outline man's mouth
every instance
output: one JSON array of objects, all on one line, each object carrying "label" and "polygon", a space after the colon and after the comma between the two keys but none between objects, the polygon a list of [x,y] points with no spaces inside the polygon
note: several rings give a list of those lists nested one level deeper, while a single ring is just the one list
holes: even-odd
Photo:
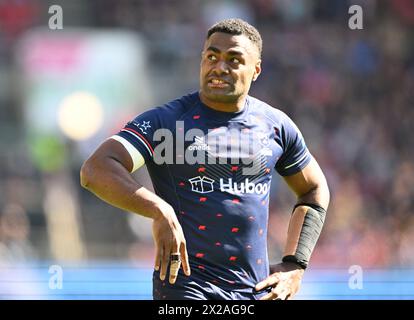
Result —
[{"label": "man's mouth", "polygon": [[225,88],[231,86],[227,82],[221,79],[215,78],[213,78],[209,80],[207,85],[211,88]]}]

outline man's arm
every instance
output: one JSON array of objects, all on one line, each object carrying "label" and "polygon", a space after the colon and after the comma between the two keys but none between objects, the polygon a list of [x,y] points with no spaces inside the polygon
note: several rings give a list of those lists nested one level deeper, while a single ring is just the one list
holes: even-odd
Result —
[{"label": "man's arm", "polygon": [[122,144],[112,139],[108,139],[84,162],[81,169],[80,176],[81,185],[103,200],[112,205],[127,211],[134,212],[149,218],[155,219],[159,217],[164,207],[169,206],[163,200],[136,182],[131,175],[133,165],[131,157]]},{"label": "man's arm", "polygon": [[[311,251],[307,253],[309,259],[317,239],[309,239],[309,241],[305,241],[306,239],[301,238],[301,232],[304,230],[305,216],[312,214],[315,221],[307,221],[311,228],[313,228],[314,236],[319,236],[325,217],[325,213],[329,205],[330,195],[327,183],[325,177],[316,160],[312,159],[310,163],[300,172],[291,176],[284,178],[289,186],[295,193],[298,200],[290,219],[286,244],[283,257],[292,256],[298,258],[298,249],[303,245],[307,245]],[[311,241],[313,243],[302,243]]]},{"label": "man's arm", "polygon": [[[103,200],[112,205],[127,211],[134,212],[154,220],[153,227],[153,233],[157,251],[155,265],[156,271],[161,267],[160,278],[164,280],[171,253],[181,253],[182,262],[185,273],[189,276],[190,270],[184,235],[181,227],[171,206],[157,195],[140,185],[133,179],[130,173],[134,165],[131,155],[121,143],[113,139],[108,139],[86,160],[81,169],[80,175],[81,185]],[[171,264],[170,277],[170,282],[174,283],[176,279],[179,267],[175,265]]]},{"label": "man's arm", "polygon": [[316,160],[312,159],[308,165],[301,171],[293,175],[285,177],[286,182],[296,195],[298,200],[290,219],[286,244],[284,251],[284,258],[282,263],[270,266],[270,276],[256,285],[256,290],[261,290],[267,287],[272,287],[272,291],[263,297],[262,300],[284,299],[291,298],[296,294],[299,289],[305,268],[321,231],[325,217],[325,213],[328,207],[330,195],[327,183],[325,177]]}]

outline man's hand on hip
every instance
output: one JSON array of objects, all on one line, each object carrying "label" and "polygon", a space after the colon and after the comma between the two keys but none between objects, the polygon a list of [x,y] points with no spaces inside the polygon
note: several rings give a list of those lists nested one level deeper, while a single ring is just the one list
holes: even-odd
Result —
[{"label": "man's hand on hip", "polygon": [[153,236],[156,247],[155,270],[160,270],[160,279],[165,280],[168,265],[170,265],[170,270],[169,283],[174,284],[177,278],[178,272],[182,262],[183,269],[186,275],[189,276],[191,272],[189,262],[184,233],[172,207],[170,206],[165,206],[160,212],[160,213],[153,221]]},{"label": "man's hand on hip", "polygon": [[261,298],[260,300],[283,300],[292,299],[293,297],[298,291],[300,287],[304,271],[304,270],[294,263],[284,262],[270,266],[270,274],[267,278],[260,282],[256,286],[256,290],[259,291],[265,288],[272,287],[271,292]]}]

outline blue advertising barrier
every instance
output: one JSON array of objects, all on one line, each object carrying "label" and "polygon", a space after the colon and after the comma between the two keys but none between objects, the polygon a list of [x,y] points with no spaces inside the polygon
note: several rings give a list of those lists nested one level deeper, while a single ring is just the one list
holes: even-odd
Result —
[{"label": "blue advertising barrier", "polygon": [[[0,299],[83,300],[93,299],[98,300],[152,300],[152,269],[147,265],[138,265],[129,263],[101,262],[89,262],[84,264],[49,263],[17,265],[0,265]],[[399,300],[414,299],[414,269],[376,269],[352,268],[333,269],[309,268],[305,273],[301,289],[294,299],[300,300],[384,300]]]}]

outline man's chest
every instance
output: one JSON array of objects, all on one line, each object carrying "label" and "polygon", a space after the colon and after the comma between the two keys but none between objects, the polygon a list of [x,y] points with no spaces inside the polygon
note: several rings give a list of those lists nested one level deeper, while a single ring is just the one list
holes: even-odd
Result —
[{"label": "man's chest", "polygon": [[270,180],[272,170],[283,151],[276,139],[277,129],[268,123],[251,121],[229,122],[224,124],[209,122],[195,126],[193,122],[184,120],[177,123],[173,145],[174,151],[174,162],[170,165],[171,173],[180,179],[188,181],[209,191],[214,183],[230,187],[236,183],[243,188],[253,188],[249,183]]}]

